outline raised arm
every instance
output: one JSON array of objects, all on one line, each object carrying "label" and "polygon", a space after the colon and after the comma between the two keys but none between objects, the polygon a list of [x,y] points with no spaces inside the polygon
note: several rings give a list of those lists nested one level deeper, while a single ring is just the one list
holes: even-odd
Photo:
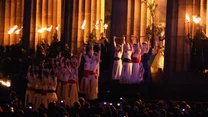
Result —
[{"label": "raised arm", "polygon": [[114,46],[114,47],[118,46],[116,44],[115,38],[116,39],[115,35],[113,38]]}]

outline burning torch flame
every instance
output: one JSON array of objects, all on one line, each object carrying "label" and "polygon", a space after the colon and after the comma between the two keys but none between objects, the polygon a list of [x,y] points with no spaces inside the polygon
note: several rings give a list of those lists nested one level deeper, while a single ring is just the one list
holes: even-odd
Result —
[{"label": "burning torch flame", "polygon": [[52,29],[52,24],[50,27],[46,29],[49,33]]},{"label": "burning torch flame", "polygon": [[99,21],[100,20],[96,21],[95,27],[96,31],[98,29]]},{"label": "burning torch flame", "polygon": [[84,20],[82,25],[81,28],[83,31],[84,29],[86,24],[86,20]]},{"label": "burning torch flame", "polygon": [[8,34],[12,34],[18,26],[16,25],[12,28],[10,28],[10,31],[9,29]]},{"label": "burning torch flame", "polygon": [[6,82],[2,80],[0,80],[0,83],[5,86],[8,87],[12,86],[11,85],[10,81],[6,81]]},{"label": "burning torch flame", "polygon": [[108,25],[106,24],[104,24],[104,29],[107,29],[108,27]]},{"label": "burning torch flame", "polygon": [[193,16],[193,20],[197,25],[201,20],[201,18],[199,17]]},{"label": "burning torch flame", "polygon": [[21,28],[15,31],[15,34],[19,34],[22,29],[22,26]]},{"label": "burning torch flame", "polygon": [[46,28],[42,28],[37,30],[39,31],[37,32],[42,33],[46,30],[48,29]]},{"label": "burning torch flame", "polygon": [[56,28],[57,32],[58,30],[58,25]]},{"label": "burning torch flame", "polygon": [[188,13],[186,13],[186,21],[189,22],[190,22],[190,18]]}]

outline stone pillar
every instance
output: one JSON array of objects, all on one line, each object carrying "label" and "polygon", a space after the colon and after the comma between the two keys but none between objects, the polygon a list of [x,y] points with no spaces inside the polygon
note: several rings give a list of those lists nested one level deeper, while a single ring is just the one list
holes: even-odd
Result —
[{"label": "stone pillar", "polygon": [[71,47],[74,51],[72,52],[75,52],[77,48],[78,33],[78,26],[77,26],[79,21],[78,20],[78,13],[79,11],[78,12],[79,8],[78,4],[79,6],[79,1],[78,0],[74,0],[73,5],[73,11],[72,15],[73,13],[72,19],[73,17],[72,22],[72,34],[71,43]]},{"label": "stone pillar", "polygon": [[35,39],[36,37],[35,41],[35,45],[34,43],[35,49],[36,51],[36,47],[39,42],[40,44],[41,38],[41,33],[38,32],[38,29],[42,28],[42,22],[41,24],[42,18],[42,0],[37,0],[36,5],[36,29],[35,27],[36,34]]},{"label": "stone pillar", "polygon": [[[140,17],[141,13],[141,1],[139,0],[134,0],[134,16],[133,27],[134,27],[133,31],[133,35],[140,36],[140,28],[141,24],[140,23],[142,22],[140,22],[141,15]],[[147,25],[145,24],[147,23],[143,22],[142,23],[145,23],[142,25]]]},{"label": "stone pillar", "polygon": [[[133,17],[135,14],[133,15],[132,14],[132,13],[136,12],[132,10],[134,10],[134,6],[132,6],[132,0],[128,0],[127,3],[128,1],[127,6],[127,23],[126,36],[126,40],[130,40],[130,36],[131,36],[133,31],[132,28],[132,24],[131,26]],[[136,14],[136,15],[140,15],[138,14]]]},{"label": "stone pillar", "polygon": [[94,21],[99,21],[100,20],[98,27],[98,30],[97,28],[96,32],[97,39],[99,39],[101,30],[104,28],[103,27],[101,28],[102,23],[103,25],[104,19],[101,19],[101,0],[97,0],[95,1],[96,7],[95,6],[96,10],[95,14],[96,20]]},{"label": "stone pillar", "polygon": [[104,32],[104,28],[105,18],[105,0],[100,0],[100,19],[102,19],[102,21],[100,27],[100,32]]},{"label": "stone pillar", "polygon": [[53,12],[52,17],[53,15],[53,25],[52,34],[57,33],[59,32],[56,30],[56,29],[57,25],[59,29],[60,27],[61,26],[57,24],[57,11],[58,13],[57,8],[57,3],[58,5],[57,0],[53,0],[53,9],[52,7]]},{"label": "stone pillar", "polygon": [[59,26],[58,31],[58,37],[60,41],[61,39],[61,31],[63,26],[62,25],[62,21],[61,23],[62,19],[62,8],[61,10],[62,6],[62,0],[57,0],[57,17],[56,15],[57,19],[57,25]]},{"label": "stone pillar", "polygon": [[165,45],[169,45],[167,46],[165,46],[165,54],[164,59],[165,57],[164,66],[164,71],[167,76],[167,77],[172,75],[176,70],[176,55],[175,51],[177,47],[176,48],[177,32],[177,23],[178,13],[177,15],[178,9],[178,1],[180,0],[168,0],[167,3],[167,8],[166,25],[166,38]]},{"label": "stone pillar", "polygon": [[[140,36],[145,36],[146,35],[146,31],[147,17],[147,3],[145,2],[141,4],[141,16],[140,20],[141,18],[140,27]],[[141,41],[145,41],[145,38],[143,37],[139,39],[141,39]]]},{"label": "stone pillar", "polygon": [[[49,26],[48,27],[47,22],[48,16],[47,18],[48,8],[48,0],[42,0],[42,23],[41,21],[42,25],[42,28],[48,28]],[[47,34],[48,35],[49,34],[48,31],[44,31],[41,36],[42,36],[41,40],[44,39],[47,44],[48,42]]]},{"label": "stone pillar", "polygon": [[15,44],[16,43],[20,42],[19,41],[20,38],[21,40],[22,36],[21,34],[23,33],[20,33],[21,32],[22,32],[23,23],[22,25],[21,19],[22,15],[21,8],[21,1],[23,0],[16,0],[16,10],[15,8],[16,12],[16,16],[15,20],[16,18],[16,23],[14,24],[18,25],[18,29],[22,29],[21,30],[16,36]]},{"label": "stone pillar", "polygon": [[36,0],[31,0],[31,16],[30,31],[30,48],[31,48],[35,49],[36,47],[35,43],[36,44],[37,44],[36,41],[38,38],[39,37],[35,37],[39,35],[35,35],[37,30],[36,29],[36,24],[37,26],[36,21]]},{"label": "stone pillar", "polygon": [[90,30],[91,32],[94,27],[96,22],[96,0],[91,0],[91,10],[90,23]]},{"label": "stone pillar", "polygon": [[[16,11],[15,13],[16,9],[15,6],[16,8],[16,0],[11,0],[11,4],[10,2],[11,6],[11,11],[10,18],[11,16],[10,23],[10,27],[14,27],[16,24],[18,27],[19,29],[19,27],[16,23],[16,18],[15,20],[16,16]],[[16,36],[14,32],[10,35],[10,45],[15,44]]]},{"label": "stone pillar", "polygon": [[47,37],[48,39],[48,44],[51,44],[52,41],[53,29],[55,26],[53,24],[53,0],[48,0],[48,7],[47,20],[47,25],[48,27],[52,26],[52,28],[50,32],[49,31]]},{"label": "stone pillar", "polygon": [[[90,0],[85,0],[85,17],[86,23],[84,31],[84,35],[87,36],[88,36],[89,32],[91,31],[90,28],[90,23],[91,25],[90,20],[90,15],[91,11],[90,6],[91,8]],[[84,42],[85,40],[85,43],[88,39],[89,38],[85,38]]]},{"label": "stone pillar", "polygon": [[5,19],[4,21],[5,16],[4,18],[5,14],[5,1],[3,1],[1,0],[0,3],[0,12],[1,10],[0,17],[0,22],[3,22],[1,23],[0,24],[0,45],[3,45],[4,43],[3,44],[4,40],[4,25]]},{"label": "stone pillar", "polygon": [[4,40],[3,45],[10,45],[10,34],[9,36],[8,32],[11,27],[10,26],[10,19],[11,15],[10,17],[11,9],[11,3],[10,5],[11,1],[12,0],[5,0],[5,13],[4,28]]},{"label": "stone pillar", "polygon": [[77,29],[78,33],[77,36],[78,34],[77,38],[78,36],[77,41],[78,39],[77,47],[80,48],[83,46],[84,39],[85,37],[84,32],[85,31],[81,30],[81,26],[84,20],[84,0],[79,0],[79,3],[78,7],[79,5],[78,10],[78,28]]},{"label": "stone pillar", "polygon": [[[207,7],[206,12],[206,21],[208,21],[208,0],[206,2],[206,9]],[[208,23],[206,23],[206,36],[208,36]]]}]

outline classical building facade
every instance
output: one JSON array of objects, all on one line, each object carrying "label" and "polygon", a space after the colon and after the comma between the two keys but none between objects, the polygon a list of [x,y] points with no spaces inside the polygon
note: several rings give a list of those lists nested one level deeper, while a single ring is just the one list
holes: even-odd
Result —
[{"label": "classical building facade", "polygon": [[[51,43],[54,32],[58,34],[58,38],[64,42],[69,44],[71,48],[79,49],[86,40],[88,35],[95,26],[96,22],[100,21],[96,31],[97,39],[104,30],[103,26],[106,22],[108,24],[108,28],[106,32],[108,38],[112,41],[113,36],[125,36],[128,42],[131,35],[143,36],[146,35],[146,27],[151,24],[150,11],[148,6],[153,0],[147,0],[147,3],[142,0],[0,0],[0,45],[9,45],[17,43],[21,37],[24,45],[27,49],[31,48],[35,49],[37,44],[44,38],[47,43]],[[165,71],[172,73],[176,72],[187,71],[189,67],[190,57],[189,59],[190,49],[190,45],[187,41],[187,35],[189,31],[193,38],[195,31],[195,25],[191,20],[188,24],[185,15],[187,12],[190,16],[196,15],[202,19],[200,23],[204,28],[207,33],[208,29],[206,22],[208,18],[208,0],[155,0],[158,5],[156,16],[156,22],[166,24],[165,43]],[[8,34],[8,31],[15,26],[19,26],[15,28],[20,30],[19,34],[14,32]],[[87,23],[82,31],[81,27],[85,19]],[[45,31],[41,31],[40,29],[45,29]],[[142,41],[146,41],[143,37]]]}]

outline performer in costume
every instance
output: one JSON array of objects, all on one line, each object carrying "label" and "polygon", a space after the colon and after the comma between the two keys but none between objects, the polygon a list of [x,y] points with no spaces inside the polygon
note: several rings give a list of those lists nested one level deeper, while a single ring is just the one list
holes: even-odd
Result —
[{"label": "performer in costume", "polygon": [[[62,79],[61,96],[62,99],[60,100],[64,100],[67,101],[68,97],[69,89],[69,81],[68,83],[71,73],[71,68],[69,59],[66,59],[62,61],[61,65],[62,69],[61,67],[62,71],[62,76],[63,74]],[[66,101],[66,104],[70,104],[68,103]]]},{"label": "performer in costume", "polygon": [[148,85],[151,84],[151,71],[149,62],[150,58],[152,55],[152,50],[153,46],[151,46],[150,50],[149,47],[149,40],[147,43],[143,42],[142,45],[142,61],[144,69],[144,83]]},{"label": "performer in costume", "polygon": [[42,90],[42,76],[41,78],[42,74],[42,70],[40,69],[39,68],[39,72],[36,73],[35,86],[35,90],[34,99],[33,103],[35,108],[39,108],[40,104],[41,104]]},{"label": "performer in costume", "polygon": [[[143,80],[140,76],[140,70],[141,64],[140,66],[141,58],[141,46],[140,41],[138,37],[136,37],[137,41],[137,43],[135,44],[133,44],[133,48],[132,61],[132,72],[131,79],[131,83],[141,83],[142,79]],[[135,37],[133,36],[131,38],[132,42],[134,41],[132,39]]]},{"label": "performer in costume", "polygon": [[123,43],[120,45],[116,44],[115,37],[114,40],[114,49],[115,51],[114,56],[114,60],[112,74],[112,79],[115,80],[120,80],[120,78],[122,70],[122,59],[123,49],[123,45],[125,41],[124,37],[123,39]]},{"label": "performer in costume", "polygon": [[[89,75],[90,83],[90,91],[87,95],[87,99],[92,100],[94,100],[98,98],[98,70],[100,59],[100,51],[97,52],[99,53],[95,52],[94,53],[92,57],[92,61],[90,67]],[[93,53],[93,49],[89,50],[92,52],[90,53]],[[100,48],[100,43],[99,45],[99,50]]]},{"label": "performer in costume", "polygon": [[50,69],[45,68],[43,69],[42,80],[42,90],[41,103],[45,105],[46,108],[48,106],[47,97],[48,90],[49,84],[49,79],[48,79],[50,71],[48,70]]},{"label": "performer in costume", "polygon": [[122,71],[120,81],[120,83],[125,84],[131,83],[132,66],[132,62],[131,57],[133,50],[132,44],[128,43],[125,43],[124,46],[123,61]]},{"label": "performer in costume", "polygon": [[25,97],[25,105],[29,104],[27,103],[32,103],[33,101],[33,99],[35,87],[34,82],[35,84],[35,78],[34,67],[33,69],[30,65],[28,68],[27,76],[28,80],[26,92]]},{"label": "performer in costume", "polygon": [[78,69],[80,65],[81,62],[82,52],[78,58],[76,55],[74,55],[72,56],[71,61],[71,75],[69,79],[69,87],[68,100],[66,102],[70,105],[68,106],[73,106],[74,104],[74,102],[78,101],[78,89],[79,87],[77,86],[79,81],[78,80]]},{"label": "performer in costume", "polygon": [[80,88],[80,93],[87,95],[88,92],[89,94],[89,80],[90,82],[89,77],[89,73],[91,62],[91,57],[89,53],[86,54],[86,46],[84,46],[83,52],[83,56],[85,61],[84,66],[84,73],[83,77],[81,81]]},{"label": "performer in costume", "polygon": [[47,103],[49,104],[51,102],[57,101],[58,99],[56,92],[57,84],[57,76],[55,74],[54,70],[51,70],[51,71],[48,78],[49,84],[49,86],[47,96]]}]

